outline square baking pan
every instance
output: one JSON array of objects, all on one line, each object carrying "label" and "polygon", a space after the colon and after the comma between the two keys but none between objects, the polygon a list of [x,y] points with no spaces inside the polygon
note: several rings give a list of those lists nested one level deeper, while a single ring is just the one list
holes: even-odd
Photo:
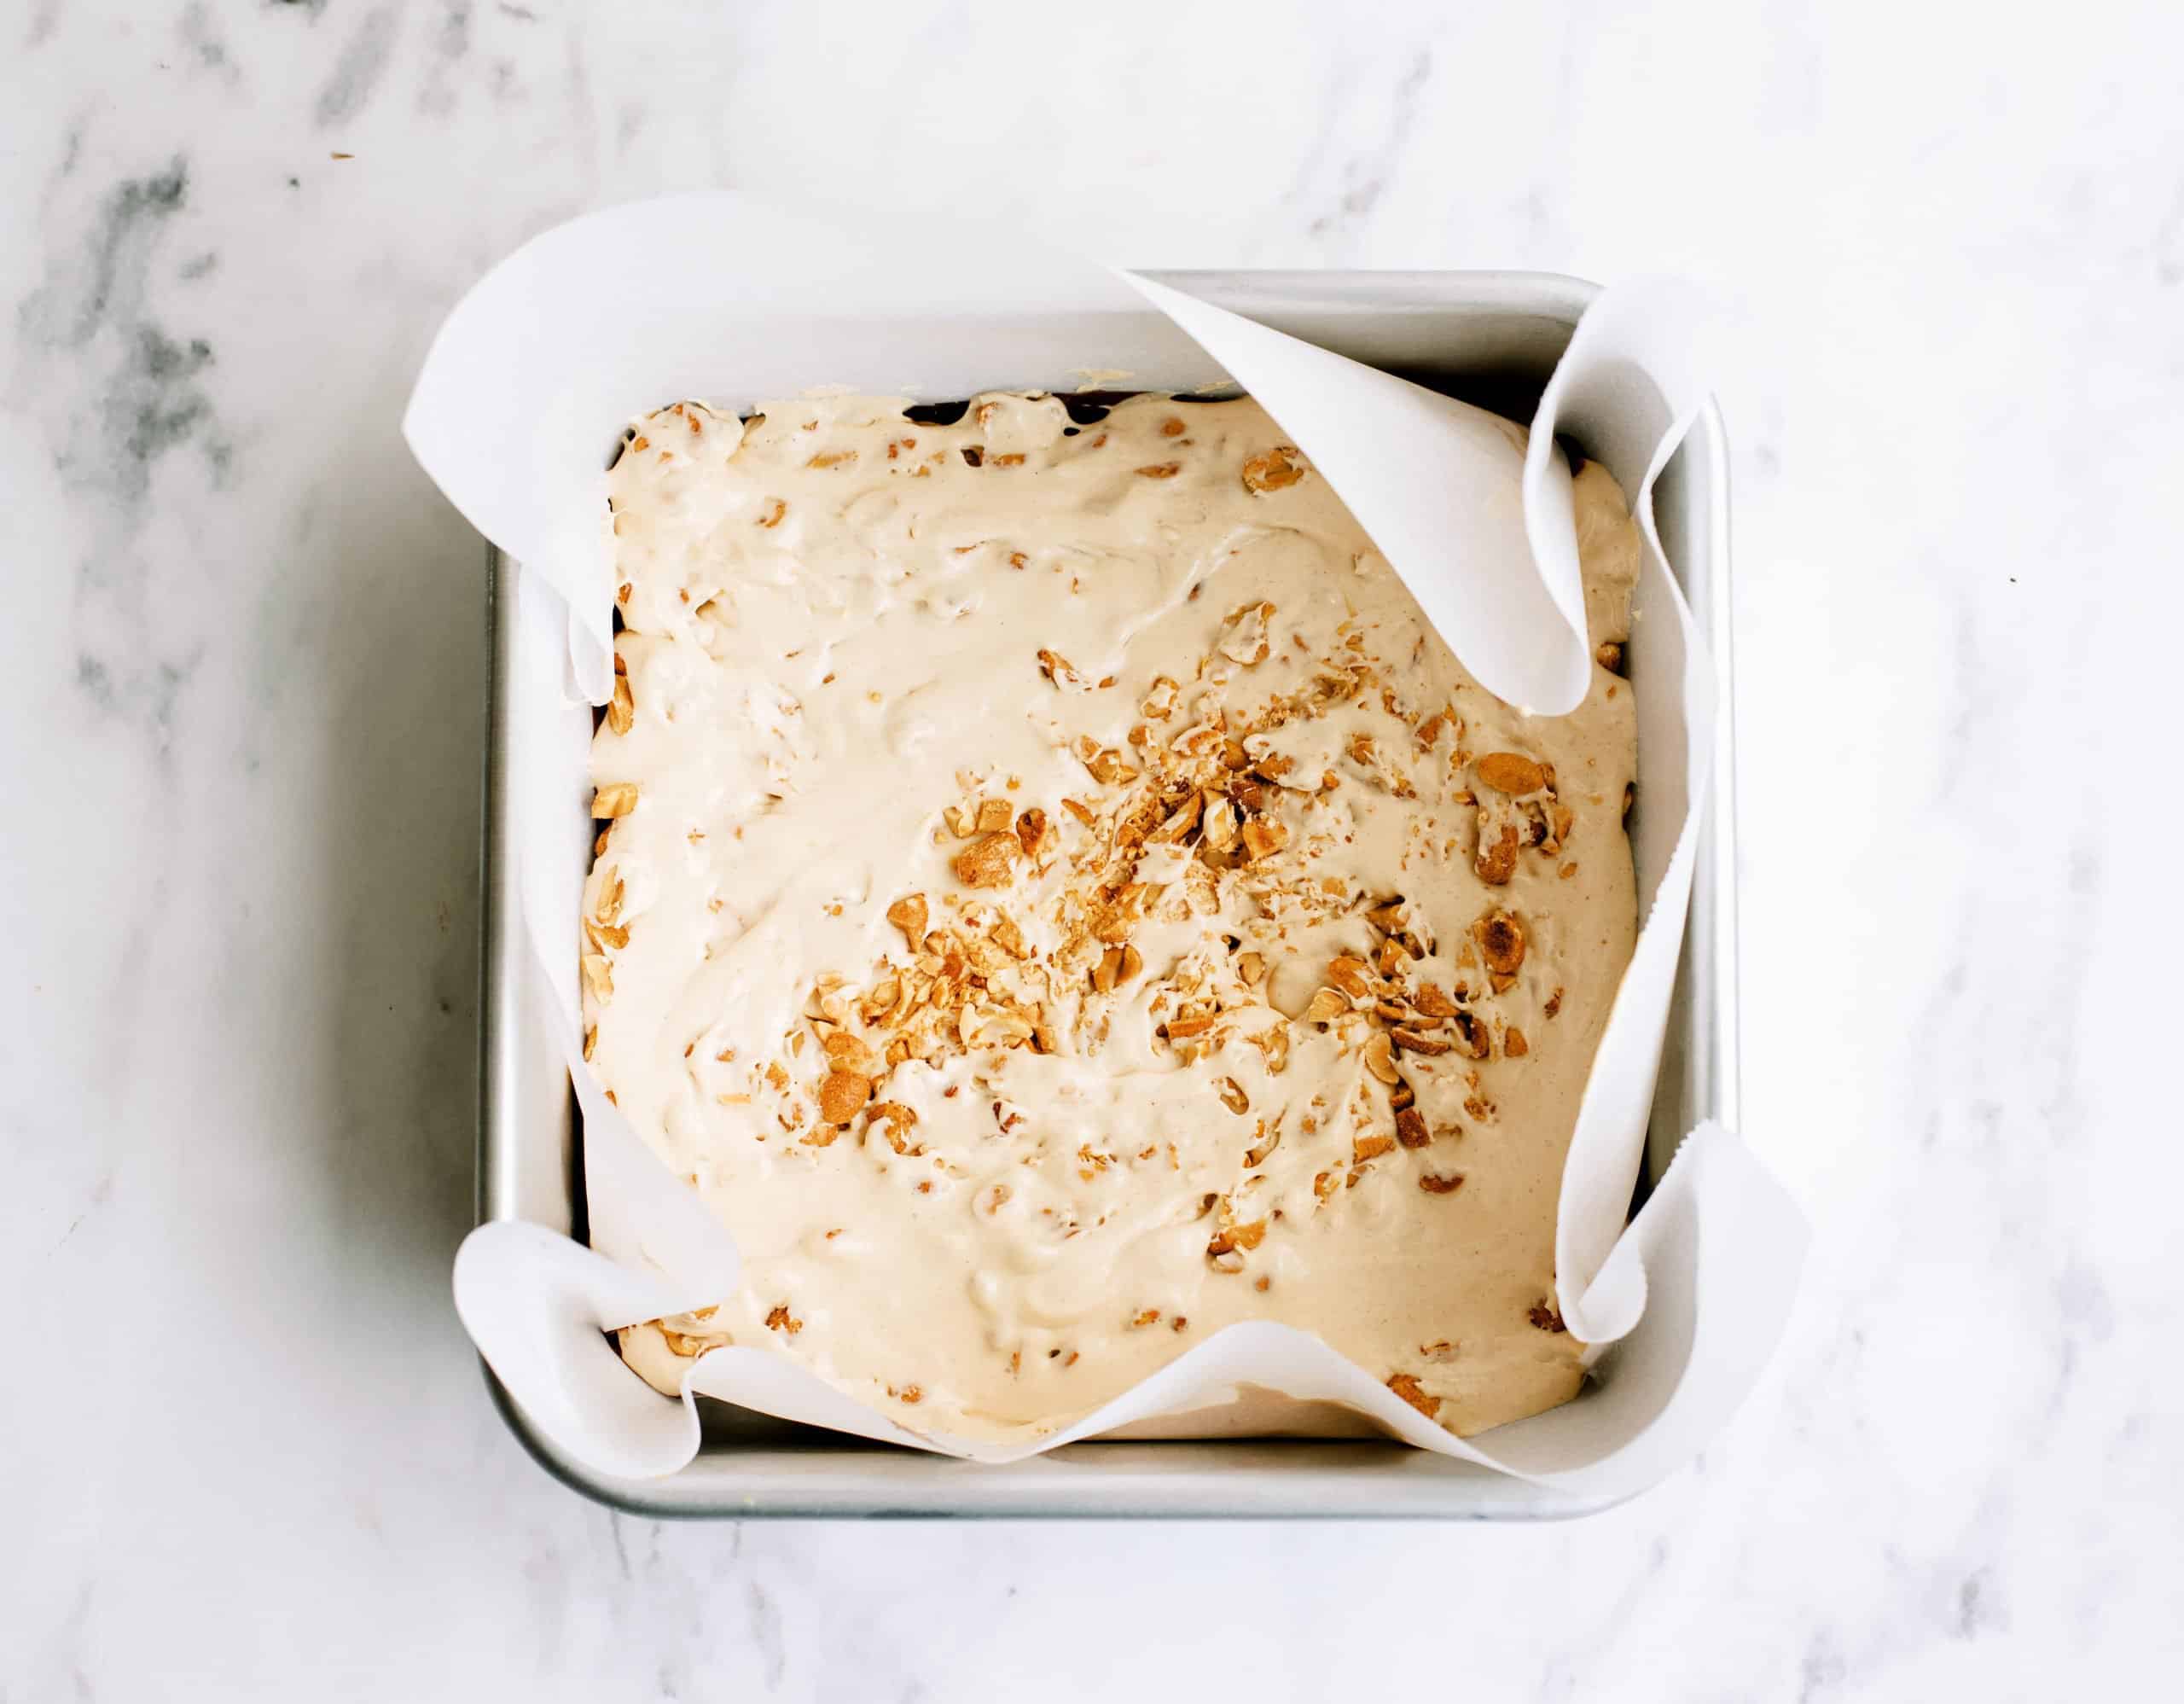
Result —
[{"label": "square baking pan", "polygon": [[[543,1466],[574,1489],[624,1511],[656,1518],[760,1515],[1563,1518],[1606,1506],[1383,1439],[1232,1439],[1075,1444],[1012,1465],[987,1465],[893,1447],[701,1401],[703,1448],[682,1471],[654,1480],[622,1480],[597,1474],[555,1449],[487,1370],[488,1385],[509,1427]],[[1149,273],[1223,308],[1519,421],[1527,421],[1597,286],[1556,275],[1502,272],[1264,272]],[[1662,541],[1714,655],[1720,689],[1713,786],[1698,849],[1694,885],[1639,1192],[1642,1196],[1683,1134],[1705,1118],[1736,1124],[1736,986],[1730,696],[1731,646],[1726,440],[1716,410],[1701,415],[1655,489]],[[489,561],[488,615],[492,634],[483,857],[479,1222],[520,1218],[584,1236],[580,1120],[563,1062],[549,1041],[520,1021],[523,949],[514,884],[506,742],[513,601],[500,595],[508,564]]]}]

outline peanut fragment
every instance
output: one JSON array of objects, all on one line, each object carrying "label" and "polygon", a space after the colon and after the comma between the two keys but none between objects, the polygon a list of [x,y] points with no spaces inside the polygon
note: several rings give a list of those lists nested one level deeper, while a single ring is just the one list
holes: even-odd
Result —
[{"label": "peanut fragment", "polygon": [[1432,983],[1422,983],[1410,997],[1409,1003],[1415,1010],[1429,1018],[1443,1019],[1455,1015],[1456,1008],[1443,991]]},{"label": "peanut fragment", "polygon": [[1424,1192],[1435,1195],[1451,1195],[1461,1188],[1464,1181],[1463,1174],[1454,1174],[1444,1176],[1422,1172],[1419,1178],[1419,1187]]},{"label": "peanut fragment", "polygon": [[1506,885],[1512,878],[1516,869],[1520,843],[1517,829],[1513,825],[1503,825],[1497,838],[1490,845],[1483,835],[1474,862],[1474,871],[1483,881],[1494,886]]},{"label": "peanut fragment", "polygon": [[1206,1246],[1210,1256],[1221,1256],[1256,1248],[1264,1238],[1268,1222],[1263,1218],[1246,1224],[1229,1225],[1216,1232]]},{"label": "peanut fragment", "polygon": [[1042,674],[1058,688],[1078,691],[1090,690],[1089,683],[1060,654],[1048,648],[1040,648],[1037,654]]},{"label": "peanut fragment", "polygon": [[1048,814],[1043,808],[1033,806],[1026,809],[1017,817],[1015,829],[1019,845],[1026,858],[1037,858],[1049,842],[1052,831]]},{"label": "peanut fragment", "polygon": [[606,721],[616,734],[624,735],[630,731],[634,719],[634,703],[627,675],[618,671],[613,695],[606,712]]},{"label": "peanut fragment", "polygon": [[1108,948],[1093,970],[1091,979],[1095,992],[1112,993],[1117,986],[1133,979],[1143,967],[1141,955],[1135,946],[1126,944]]},{"label": "peanut fragment", "polygon": [[638,800],[637,783],[626,782],[601,785],[595,789],[591,812],[594,820],[618,819],[628,815],[635,809]]},{"label": "peanut fragment", "polygon": [[874,1102],[870,1106],[868,1129],[882,1136],[897,1155],[914,1155],[924,1153],[923,1144],[912,1145],[904,1133],[918,1123],[918,1114],[905,1103],[890,1101]]},{"label": "peanut fragment", "polygon": [[1497,992],[1507,986],[1524,962],[1526,948],[1525,934],[1520,924],[1508,913],[1497,910],[1484,915],[1472,925],[1472,933],[1495,982]]},{"label": "peanut fragment", "polygon": [[1485,754],[1477,760],[1476,768],[1480,779],[1494,789],[1510,795],[1523,795],[1540,792],[1548,785],[1547,773],[1536,761],[1517,753],[1500,752]]},{"label": "peanut fragment", "polygon": [[1012,832],[995,831],[987,833],[958,854],[952,863],[956,875],[967,886],[973,887],[998,887],[1007,886],[1014,877],[1015,861],[1022,855],[1019,841]]},{"label": "peanut fragment", "polygon": [[1242,470],[1242,481],[1247,489],[1258,495],[1293,486],[1303,478],[1307,468],[1292,446],[1281,445],[1246,461]]},{"label": "peanut fragment", "polygon": [[1370,986],[1366,974],[1366,966],[1363,961],[1353,956],[1345,954],[1336,957],[1329,964],[1327,974],[1328,982],[1356,998],[1365,998],[1370,993]]},{"label": "peanut fragment", "polygon": [[1406,1149],[1417,1149],[1427,1145],[1431,1140],[1430,1132],[1422,1116],[1413,1108],[1407,1108],[1396,1114],[1397,1140]]},{"label": "peanut fragment", "polygon": [[912,951],[918,951],[926,935],[928,915],[927,903],[922,892],[902,897],[890,905],[886,915],[888,922],[902,931]]},{"label": "peanut fragment", "polygon": [[1283,824],[1254,817],[1246,819],[1242,824],[1241,835],[1248,858],[1254,863],[1270,856],[1288,844],[1288,831]]},{"label": "peanut fragment", "polygon": [[1095,780],[1106,785],[1121,784],[1135,779],[1139,771],[1124,760],[1121,753],[1112,747],[1100,748],[1083,759],[1088,771]]},{"label": "peanut fragment", "polygon": [[1322,987],[1315,992],[1303,1015],[1307,1021],[1329,1022],[1348,1013],[1351,1009],[1349,1003],[1339,992],[1329,987]]},{"label": "peanut fragment", "polygon": [[1435,1418],[1442,1404],[1441,1399],[1427,1395],[1415,1375],[1405,1373],[1391,1375],[1386,1381],[1389,1389],[1429,1419]]},{"label": "peanut fragment", "polygon": [[819,1093],[820,1116],[828,1124],[838,1125],[848,1124],[869,1100],[874,1088],[871,1079],[854,1070],[835,1069],[822,1083]]}]

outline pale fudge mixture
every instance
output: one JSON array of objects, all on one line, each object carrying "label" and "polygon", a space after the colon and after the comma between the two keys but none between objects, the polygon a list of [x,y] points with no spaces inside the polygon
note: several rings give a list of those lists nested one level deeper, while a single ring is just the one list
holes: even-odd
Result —
[{"label": "pale fudge mixture", "polygon": [[711,1346],[766,1345],[909,1426],[985,1439],[1032,1439],[1112,1399],[1232,1322],[1274,1319],[1316,1333],[1446,1428],[1466,1434],[1565,1402],[1581,1384],[1580,1347],[1561,1328],[1552,1259],[1559,1181],[1586,1073],[1635,933],[1634,876],[1623,823],[1635,758],[1632,696],[1618,672],[1639,546],[1618,487],[1597,465],[1575,480],[1595,673],[1586,702],[1565,718],[1527,717],[1475,684],[1335,495],[1256,403],[1133,398],[1104,414],[1048,396],[985,395],[944,426],[871,398],[781,402],[747,422],[683,404],[642,421],[611,473],[618,684],[591,753],[601,833],[583,917],[585,1054],[632,1124],[731,1230],[746,1259],[744,1288],[712,1307],[624,1332],[628,1359],[663,1390]]}]

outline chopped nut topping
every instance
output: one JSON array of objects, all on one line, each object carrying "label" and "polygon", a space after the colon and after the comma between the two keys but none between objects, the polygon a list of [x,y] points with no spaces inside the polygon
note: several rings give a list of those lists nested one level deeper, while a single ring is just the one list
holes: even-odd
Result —
[{"label": "chopped nut topping", "polygon": [[1548,784],[1547,776],[1537,761],[1518,753],[1502,752],[1485,754],[1476,760],[1476,772],[1485,784],[1505,794],[1526,795],[1543,791]]},{"label": "chopped nut topping", "polygon": [[1418,1379],[1411,1374],[1399,1373],[1390,1376],[1386,1382],[1388,1388],[1429,1419],[1436,1417],[1442,1404],[1441,1399],[1426,1394]]},{"label": "chopped nut topping", "polygon": [[1231,1224],[1216,1232],[1206,1246],[1209,1255],[1217,1257],[1255,1249],[1260,1245],[1266,1233],[1267,1220],[1258,1219],[1249,1223]]},{"label": "chopped nut topping", "polygon": [[1421,983],[1409,997],[1411,1006],[1421,1015],[1436,1019],[1445,1019],[1455,1015],[1456,1008],[1442,990],[1432,983]]},{"label": "chopped nut topping", "polygon": [[828,1124],[839,1125],[848,1124],[869,1100],[874,1088],[871,1078],[852,1070],[837,1069],[830,1072],[822,1084],[819,1095],[820,1116]]},{"label": "chopped nut topping", "polygon": [[1429,1173],[1421,1173],[1419,1178],[1419,1187],[1424,1192],[1435,1195],[1449,1195],[1460,1189],[1464,1180],[1462,1174],[1439,1176]]},{"label": "chopped nut topping", "polygon": [[880,1135],[898,1155],[914,1156],[924,1153],[923,1145],[912,1143],[906,1133],[919,1123],[918,1115],[914,1108],[902,1102],[873,1102],[869,1106],[867,1129]]},{"label": "chopped nut topping", "polygon": [[1352,1010],[1349,1002],[1340,992],[1332,988],[1321,987],[1314,994],[1303,1015],[1307,1021],[1330,1022]]},{"label": "chopped nut topping", "polygon": [[1406,1149],[1417,1149],[1428,1145],[1432,1137],[1424,1119],[1414,1108],[1407,1108],[1396,1114],[1397,1140]]},{"label": "chopped nut topping", "polygon": [[1139,771],[1124,760],[1121,753],[1112,747],[1098,749],[1083,759],[1087,769],[1095,780],[1105,785],[1118,785],[1136,779]]},{"label": "chopped nut topping", "polygon": [[996,831],[985,834],[955,858],[952,867],[958,880],[969,887],[979,888],[1005,887],[1014,879],[1015,862],[1022,856],[1020,843],[1013,832]]},{"label": "chopped nut topping", "polygon": [[1247,857],[1254,862],[1268,858],[1287,845],[1289,837],[1288,829],[1280,823],[1255,817],[1245,819],[1240,832]]},{"label": "chopped nut topping", "polygon": [[1092,686],[1066,660],[1051,649],[1041,648],[1037,654],[1042,672],[1048,680],[1058,687],[1077,691],[1089,691]]},{"label": "chopped nut topping", "polygon": [[1140,476],[1153,480],[1167,480],[1174,477],[1181,471],[1181,462],[1170,462],[1138,467],[1134,471]]},{"label": "chopped nut topping", "polygon": [[927,905],[924,893],[909,894],[895,901],[887,910],[886,920],[903,933],[912,951],[916,951],[925,938],[927,924]]},{"label": "chopped nut topping", "polygon": [[1052,830],[1047,813],[1043,809],[1033,805],[1019,814],[1015,824],[1015,830],[1022,852],[1026,858],[1035,859],[1040,857],[1050,843]]},{"label": "chopped nut topping", "polygon": [[619,819],[628,815],[635,809],[638,800],[638,788],[636,782],[617,782],[601,786],[595,788],[591,813],[595,820]]},{"label": "chopped nut topping", "polygon": [[1364,962],[1352,956],[1342,955],[1334,958],[1328,966],[1327,974],[1328,982],[1355,998],[1367,998],[1372,992]]},{"label": "chopped nut topping", "polygon": [[1520,848],[1518,831],[1513,826],[1505,825],[1501,829],[1497,837],[1490,843],[1483,837],[1474,864],[1475,874],[1490,885],[1506,885],[1514,874]]},{"label": "chopped nut topping", "polygon": [[804,1323],[792,1316],[786,1304],[775,1306],[768,1314],[764,1323],[770,1329],[784,1332],[791,1335],[799,1333],[804,1328]]},{"label": "chopped nut topping", "polygon": [[1293,486],[1303,478],[1307,468],[1292,446],[1282,445],[1245,462],[1241,476],[1247,490],[1261,494]]},{"label": "chopped nut topping", "polygon": [[1524,962],[1526,948],[1525,933],[1516,919],[1507,912],[1497,910],[1485,914],[1472,925],[1472,933],[1478,944],[1481,956],[1496,980],[1497,992],[1506,986]]}]

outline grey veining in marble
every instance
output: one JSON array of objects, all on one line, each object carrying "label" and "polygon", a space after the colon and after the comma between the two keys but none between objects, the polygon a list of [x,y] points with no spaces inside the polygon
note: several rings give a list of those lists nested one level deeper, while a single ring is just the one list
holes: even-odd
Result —
[{"label": "grey veining in marble", "polygon": [[[2028,24],[1918,5],[1380,6],[857,7],[35,0],[0,17],[11,78],[0,113],[0,538],[12,596],[1,917],[18,963],[0,1033],[0,1285],[19,1305],[0,1391],[0,1698],[980,1696],[1001,1690],[1298,1699],[1445,1684],[1498,1697],[1927,1699],[2173,1690],[2184,1498],[2179,1282],[2169,1263],[2184,1166],[2175,1105],[2177,498],[2184,422],[2184,27],[2172,6],[2087,3]],[[600,201],[714,183],[932,209],[973,205],[1135,264],[1678,269],[1720,286],[1745,334],[1721,391],[1736,454],[1745,1110],[1751,1134],[1809,1205],[1821,1232],[1792,1336],[1756,1397],[1701,1462],[1633,1505],[1569,1527],[653,1527],[584,1505],[539,1474],[500,1428],[447,1303],[447,1262],[470,1217],[483,637],[481,549],[408,461],[396,420],[427,336],[464,283],[524,237]]]}]

